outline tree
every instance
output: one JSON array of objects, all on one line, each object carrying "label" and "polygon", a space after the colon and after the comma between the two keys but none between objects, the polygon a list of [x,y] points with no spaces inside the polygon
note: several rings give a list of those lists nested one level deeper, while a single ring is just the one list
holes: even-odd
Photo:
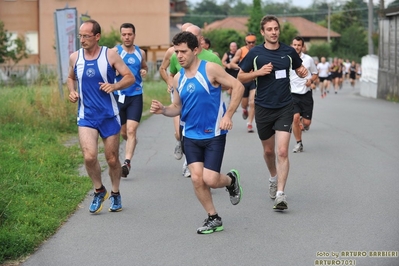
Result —
[{"label": "tree", "polygon": [[331,57],[331,53],[332,54],[330,45],[328,43],[324,43],[322,44],[312,44],[309,49],[308,52],[309,55],[315,57],[317,57],[320,61],[321,57],[325,57],[326,58]]},{"label": "tree", "polygon": [[390,8],[399,6],[399,0],[396,0],[394,1],[389,4],[388,4],[387,8]]},{"label": "tree", "polygon": [[295,27],[291,24],[287,22],[281,25],[282,27],[279,39],[279,41],[288,45],[290,45],[291,44],[293,39],[298,35],[298,32]]},{"label": "tree", "polygon": [[244,45],[244,40],[245,36],[232,29],[217,29],[215,30],[203,32],[203,36],[209,38],[211,41],[212,46],[211,49],[216,52],[222,57],[225,52],[229,50],[229,46],[231,42],[236,42],[238,46],[239,47],[243,45]]},{"label": "tree", "polygon": [[206,0],[199,2],[191,11],[191,7],[189,10],[187,14],[184,19],[184,21],[190,22],[202,28],[205,23],[209,24],[216,20],[222,19],[228,16],[228,14],[226,10],[226,6],[221,6],[217,5],[216,1]]},{"label": "tree", "polygon": [[[368,53],[368,49],[367,36],[365,29],[360,25],[354,24],[345,30],[341,35],[339,42],[332,42],[333,47],[333,51],[335,51],[335,56],[343,58],[349,58],[358,62],[359,62],[361,57],[362,57]],[[354,40],[355,37],[355,42]]]},{"label": "tree", "polygon": [[111,28],[111,32],[102,34],[99,43],[100,46],[106,46],[110,48],[114,47],[116,45],[121,42],[121,36],[119,31],[113,28]]},{"label": "tree", "polygon": [[260,32],[260,22],[264,15],[263,14],[261,10],[261,1],[259,0],[253,0],[253,4],[250,16],[247,25],[249,33],[250,32],[255,34],[257,38],[258,42],[264,39]]},{"label": "tree", "polygon": [[0,63],[8,63],[13,65],[13,66],[23,59],[28,57],[29,50],[27,49],[25,39],[22,37],[17,37],[16,39],[12,39],[10,34],[4,27],[4,23],[0,20]]}]

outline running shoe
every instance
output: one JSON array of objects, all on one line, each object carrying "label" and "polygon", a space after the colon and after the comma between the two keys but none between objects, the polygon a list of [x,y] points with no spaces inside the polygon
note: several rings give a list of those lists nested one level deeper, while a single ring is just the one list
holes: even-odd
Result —
[{"label": "running shoe", "polygon": [[253,133],[254,132],[252,124],[247,124],[247,129],[248,133]]},{"label": "running shoe", "polygon": [[208,218],[204,220],[204,222],[203,226],[198,228],[197,231],[198,234],[212,234],[210,233],[216,232],[223,231],[224,228],[223,227],[222,221],[220,217],[215,219],[211,219],[209,216]]},{"label": "running shoe", "polygon": [[174,152],[174,156],[176,160],[180,160],[182,158],[183,154],[182,148],[181,141],[176,141],[175,149]]},{"label": "running shoe", "polygon": [[287,203],[286,196],[283,192],[282,194],[276,197],[275,202],[273,208],[274,209],[283,210],[288,209],[288,205]]},{"label": "running shoe", "polygon": [[245,121],[248,117],[248,110],[247,109],[243,109],[242,117]]},{"label": "running shoe", "polygon": [[121,176],[125,178],[128,176],[131,168],[130,163],[124,162],[122,166],[122,174]]},{"label": "running shoe", "polygon": [[303,152],[303,146],[302,142],[297,143],[294,147],[293,152],[296,153]]},{"label": "running shoe", "polygon": [[94,197],[92,202],[89,208],[90,213],[98,213],[102,210],[102,206],[105,199],[106,198],[108,198],[108,193],[106,189],[103,190],[105,191],[99,192],[94,192]]},{"label": "running shoe", "polygon": [[186,160],[185,163],[183,165],[183,170],[182,175],[187,178],[190,178],[191,177],[191,173],[189,169]]},{"label": "running shoe", "polygon": [[112,195],[108,198],[111,200],[111,204],[109,208],[109,211],[112,212],[117,212],[122,211],[121,196],[120,194],[110,194]]},{"label": "running shoe", "polygon": [[275,199],[276,198],[277,188],[277,182],[273,182],[269,180],[269,195],[271,199]]},{"label": "running shoe", "polygon": [[231,171],[226,174],[230,177],[234,177],[235,178],[235,182],[229,186],[226,187],[226,190],[229,192],[230,196],[230,200],[233,205],[237,205],[240,201],[242,196],[242,188],[240,185],[240,176],[237,170],[233,169]]}]

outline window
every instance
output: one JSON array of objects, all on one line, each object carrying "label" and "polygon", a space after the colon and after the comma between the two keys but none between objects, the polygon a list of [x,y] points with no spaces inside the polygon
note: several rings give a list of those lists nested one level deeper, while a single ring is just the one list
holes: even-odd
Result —
[{"label": "window", "polygon": [[9,36],[10,35],[9,39],[9,43],[7,45],[7,50],[10,51],[15,49],[16,48],[16,44],[13,41],[17,39],[18,35],[16,32],[8,32]]},{"label": "window", "polygon": [[38,48],[38,33],[36,32],[28,32],[25,34],[25,38],[27,49],[28,49],[30,54],[37,54],[39,53]]}]

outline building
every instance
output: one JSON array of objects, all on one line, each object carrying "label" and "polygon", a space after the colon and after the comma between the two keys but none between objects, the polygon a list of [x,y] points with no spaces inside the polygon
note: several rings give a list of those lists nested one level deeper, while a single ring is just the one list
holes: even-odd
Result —
[{"label": "building", "polygon": [[21,36],[25,37],[29,49],[31,53],[28,59],[23,60],[18,64],[25,65],[35,64],[46,65],[57,65],[54,17],[54,13],[57,9],[72,8],[76,8],[78,13],[78,18],[83,14],[90,16],[90,18],[97,20],[101,25],[103,34],[111,32],[114,29],[119,31],[120,25],[125,22],[130,22],[134,24],[136,28],[136,38],[135,43],[147,52],[147,61],[155,63],[163,58],[163,54],[170,45],[170,29],[171,21],[178,21],[186,13],[186,5],[185,1],[177,0],[148,0],[144,1],[136,0],[131,1],[127,0],[99,1],[85,0],[2,0],[0,3],[0,20],[3,21],[6,30],[14,36]]},{"label": "building", "polygon": [[[293,25],[297,30],[299,35],[304,38],[306,44],[310,46],[310,43],[320,43],[327,42],[329,36],[332,40],[334,38],[339,38],[340,34],[321,26],[304,18],[300,17],[278,17],[280,24],[286,23],[287,22]],[[244,34],[248,33],[247,32],[247,27],[248,17],[228,17],[224,19],[216,21],[204,26],[205,31],[209,30],[220,29],[233,29]]]},{"label": "building", "polygon": [[399,101],[399,7],[393,7],[384,10],[383,15],[379,22],[380,29],[379,40],[379,49],[378,72],[377,98],[396,101]]}]

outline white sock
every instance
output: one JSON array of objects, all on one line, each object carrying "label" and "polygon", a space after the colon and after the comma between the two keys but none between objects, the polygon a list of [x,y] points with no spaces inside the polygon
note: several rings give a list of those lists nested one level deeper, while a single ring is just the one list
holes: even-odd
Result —
[{"label": "white sock", "polygon": [[271,182],[275,182],[273,183],[277,182],[277,175],[273,177],[270,177],[269,180]]},{"label": "white sock", "polygon": [[277,191],[276,196],[280,196],[285,193],[282,191]]}]

